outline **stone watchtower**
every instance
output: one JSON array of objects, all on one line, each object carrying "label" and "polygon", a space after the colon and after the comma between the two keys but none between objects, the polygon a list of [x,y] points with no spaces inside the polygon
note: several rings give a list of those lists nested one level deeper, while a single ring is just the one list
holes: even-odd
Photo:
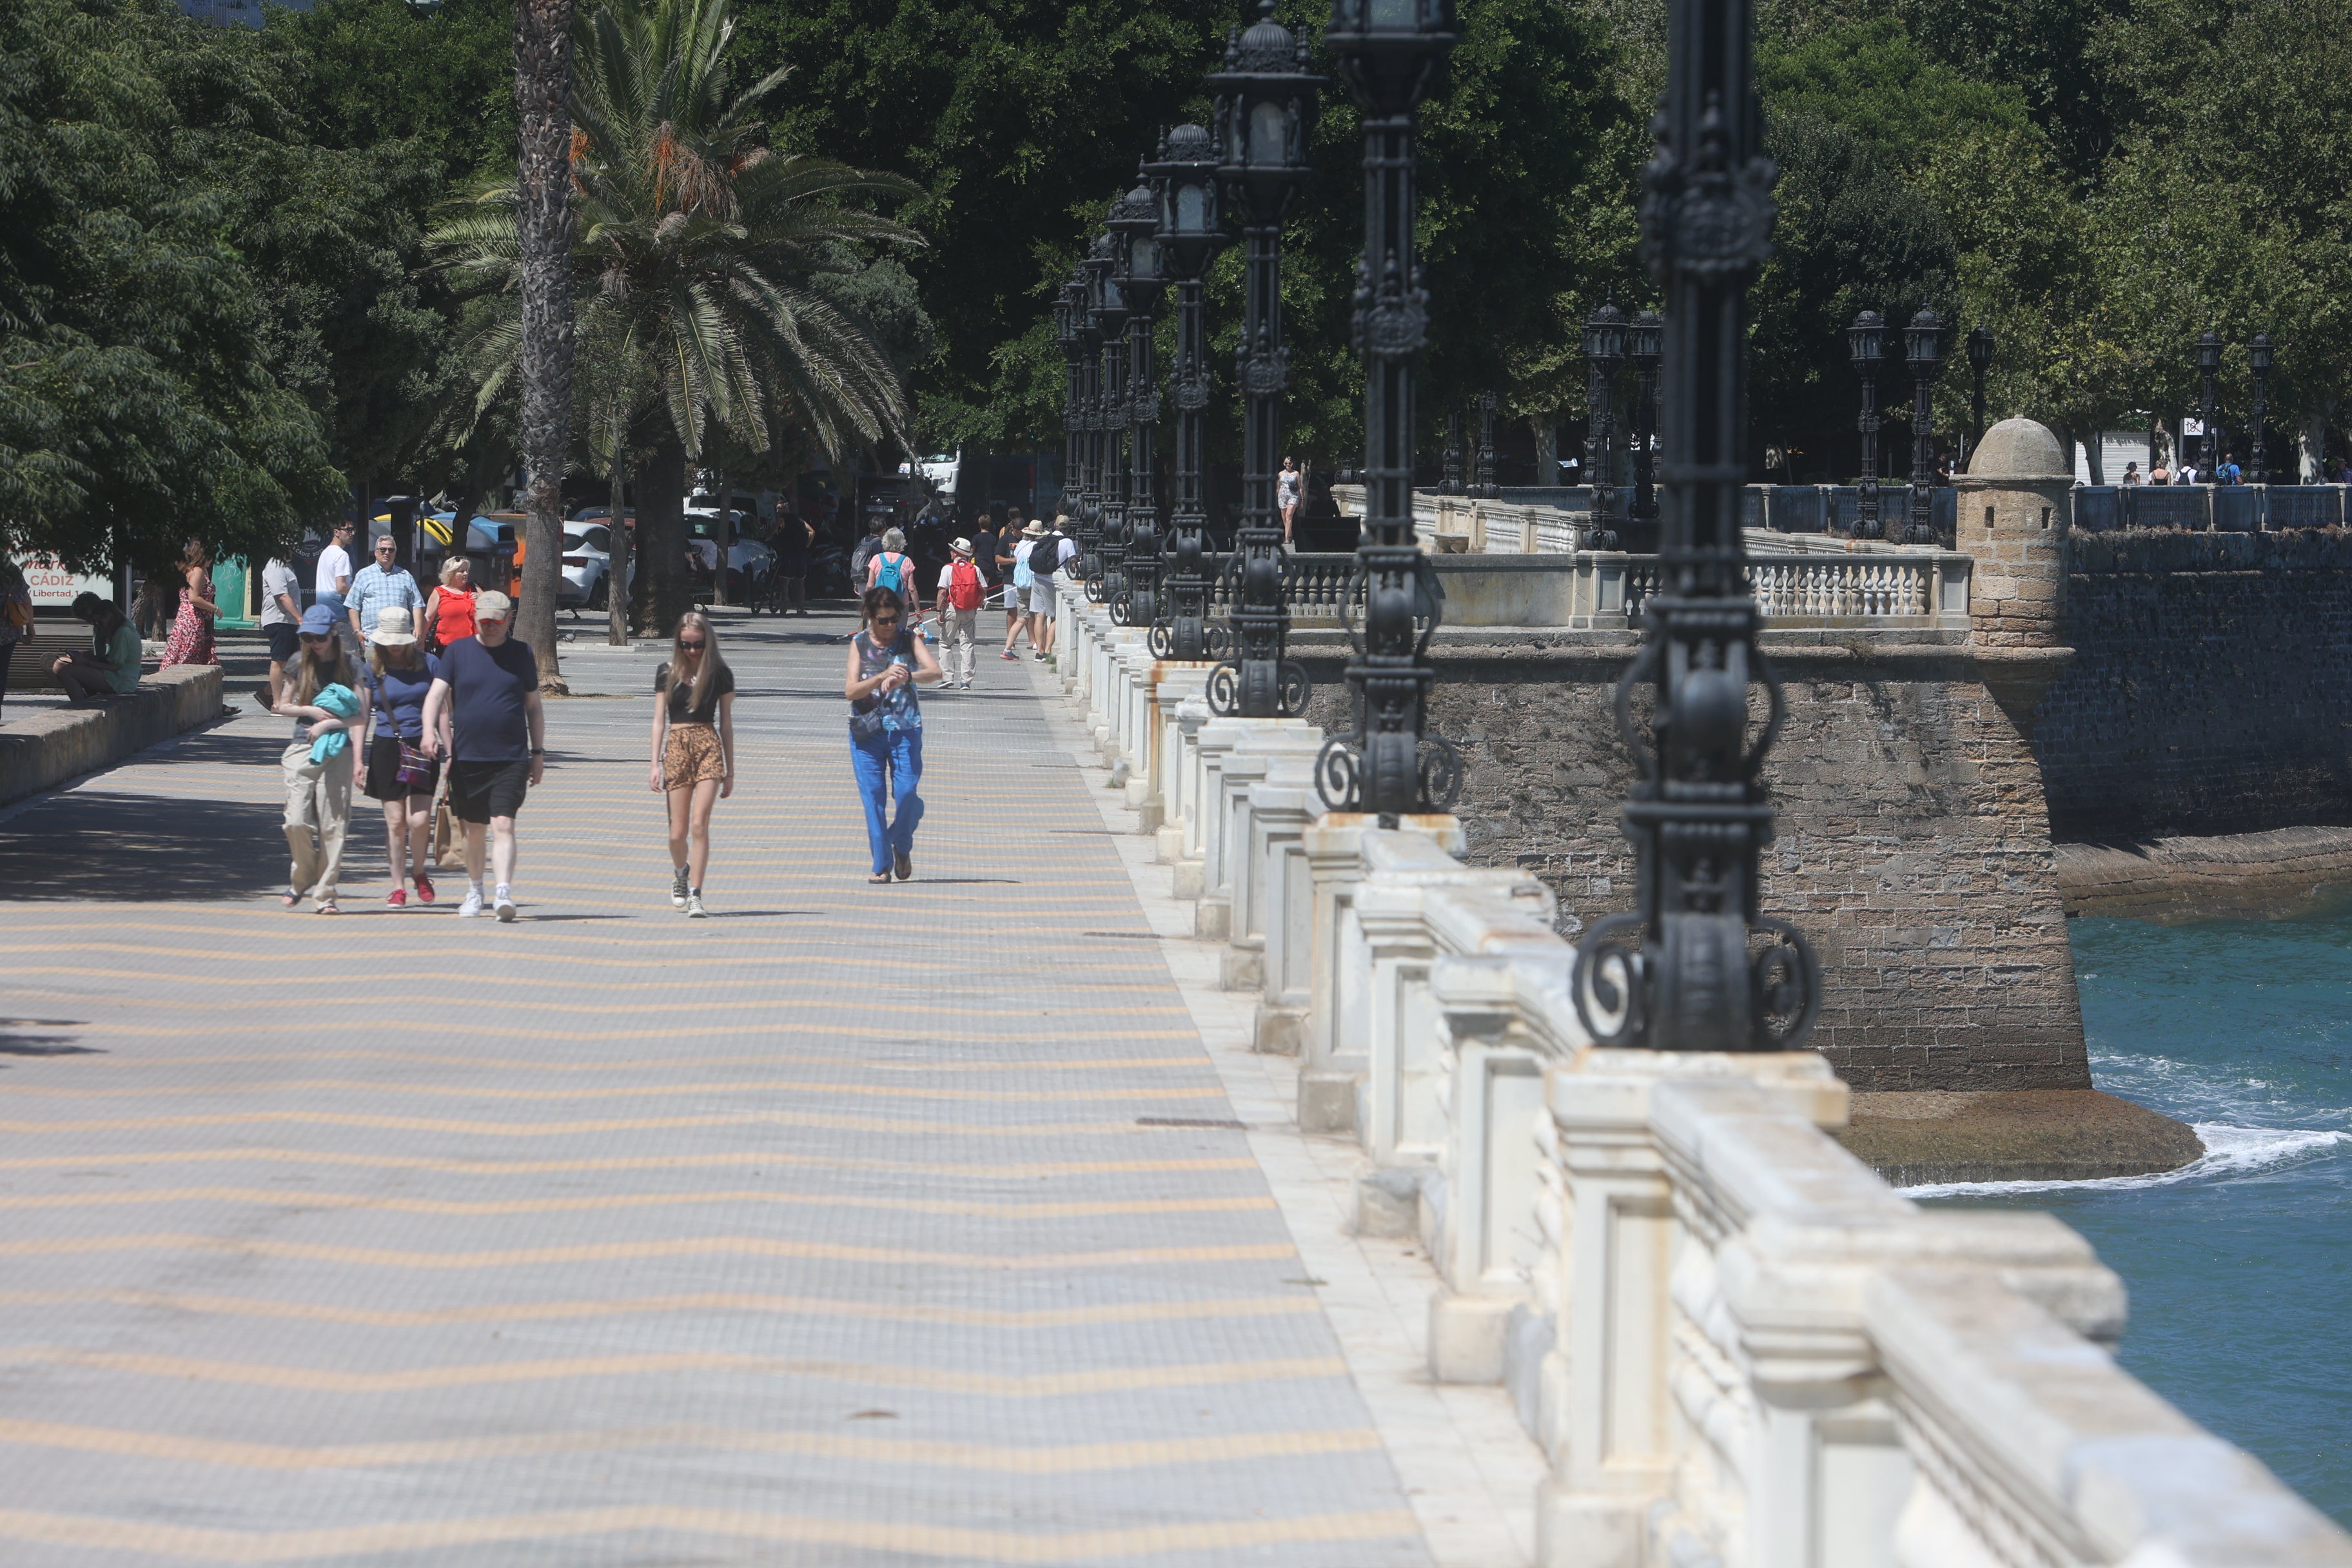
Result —
[{"label": "stone watchtower", "polygon": [[1986,433],[1956,484],[1958,493],[1956,548],[1975,557],[1969,608],[1972,638],[1981,649],[2061,647],[2064,644],[2064,604],[2074,474],[2055,435],[2036,421],[2020,417],[2003,421]]}]

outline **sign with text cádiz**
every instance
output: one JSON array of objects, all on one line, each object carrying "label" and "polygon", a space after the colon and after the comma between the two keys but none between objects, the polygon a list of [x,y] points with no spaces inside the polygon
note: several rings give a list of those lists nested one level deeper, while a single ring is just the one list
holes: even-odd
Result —
[{"label": "sign with text c\u00e1diz", "polygon": [[111,576],[92,576],[71,572],[52,557],[39,554],[24,554],[16,557],[16,563],[26,575],[37,609],[65,609],[80,592],[89,591],[110,600],[112,596]]}]

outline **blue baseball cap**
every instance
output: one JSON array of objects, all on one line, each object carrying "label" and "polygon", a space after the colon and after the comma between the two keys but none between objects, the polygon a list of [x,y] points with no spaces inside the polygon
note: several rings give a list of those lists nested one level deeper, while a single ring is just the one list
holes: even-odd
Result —
[{"label": "blue baseball cap", "polygon": [[340,618],[335,609],[324,604],[315,604],[304,611],[299,626],[299,632],[304,635],[325,636],[333,634],[339,629]]}]

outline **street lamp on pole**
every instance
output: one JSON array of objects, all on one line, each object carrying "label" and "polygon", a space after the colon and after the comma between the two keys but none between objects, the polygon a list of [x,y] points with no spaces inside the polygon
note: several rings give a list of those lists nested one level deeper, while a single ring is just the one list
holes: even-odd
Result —
[{"label": "street lamp on pole", "polygon": [[[1752,59],[1753,0],[1669,0],[1668,78],[1641,218],[1646,253],[1664,291],[1663,501],[1659,591],[1647,599],[1643,647],[1621,681],[1617,710],[1639,773],[1622,823],[1639,859],[1639,907],[1596,922],[1577,954],[1570,994],[1594,1045],[1690,1051],[1783,1050],[1800,1047],[1820,1006],[1819,965],[1796,928],[1759,913],[1759,855],[1772,837],[1773,811],[1760,773],[1787,707],[1756,645],[1762,620],[1748,583],[1740,515],[1748,431],[1745,369],[1748,289],[1769,252],[1774,166],[1764,153]],[[1769,716],[1759,728],[1748,722],[1751,684],[1761,681]],[[1633,688],[1654,688],[1646,733],[1634,719]]]},{"label": "street lamp on pole", "polygon": [[1657,409],[1658,370],[1662,347],[1663,320],[1653,310],[1643,310],[1633,321],[1626,335],[1627,356],[1634,370],[1636,387],[1633,421],[1634,467],[1633,496],[1628,510],[1628,548],[1643,553],[1655,552],[1658,508],[1654,481],[1654,452]]},{"label": "street lamp on pole", "polygon": [[1307,46],[1273,19],[1274,0],[1261,0],[1259,21],[1228,42],[1224,70],[1212,75],[1221,177],[1241,216],[1245,249],[1244,318],[1236,369],[1244,401],[1243,513],[1229,572],[1234,582],[1234,653],[1211,674],[1207,696],[1212,709],[1221,715],[1259,718],[1295,717],[1303,711],[1312,689],[1304,668],[1286,657],[1290,616],[1284,593],[1287,573],[1276,498],[1282,395],[1286,386],[1287,355],[1283,341],[1280,288],[1280,231],[1311,168],[1307,148],[1321,79],[1306,70]]},{"label": "street lamp on pole", "polygon": [[2268,484],[2267,452],[2264,427],[2267,407],[2267,385],[2273,363],[2273,347],[2266,334],[2257,333],[2249,345],[2250,359],[2253,378],[2249,459],[2256,484]]},{"label": "street lamp on pole", "polygon": [[1212,388],[1207,366],[1203,275],[1213,253],[1224,243],[1214,145],[1206,129],[1187,123],[1167,133],[1158,162],[1147,167],[1159,199],[1157,239],[1175,282],[1177,300],[1177,355],[1171,384],[1176,414],[1174,494],[1164,586],[1150,637],[1151,650],[1158,658],[1188,661],[1222,658],[1227,642],[1223,626],[1209,621],[1205,506],[1202,491],[1204,413]]},{"label": "street lamp on pole", "polygon": [[1495,423],[1499,400],[1492,390],[1479,394],[1477,403],[1480,417],[1480,433],[1475,459],[1474,494],[1484,499],[1496,499],[1499,494],[1496,473]]},{"label": "street lamp on pole", "polygon": [[1129,360],[1127,412],[1131,475],[1126,533],[1124,589],[1109,604],[1113,624],[1149,626],[1157,616],[1162,552],[1157,518],[1154,452],[1160,405],[1157,382],[1154,319],[1167,279],[1166,263],[1158,243],[1159,201],[1147,178],[1117,205],[1107,225],[1120,250],[1129,318],[1127,330]]},{"label": "street lamp on pole", "polygon": [[1916,545],[1936,542],[1932,504],[1934,468],[1932,418],[1932,386],[1941,365],[1945,329],[1934,310],[1922,308],[1905,331],[1906,360],[1913,376],[1914,405],[1912,420],[1914,447],[1910,488],[1908,542]]},{"label": "street lamp on pole", "polygon": [[1615,418],[1613,391],[1615,378],[1626,357],[1627,333],[1624,314],[1610,300],[1586,320],[1583,335],[1583,349],[1589,366],[1589,414],[1586,454],[1591,497],[1590,548],[1612,551],[1621,547],[1615,479]]},{"label": "street lamp on pole", "polygon": [[1055,300],[1055,332],[1066,360],[1065,452],[1058,510],[1062,514],[1076,518],[1083,510],[1080,503],[1086,387],[1085,307],[1083,288],[1075,281],[1066,282]]},{"label": "street lamp on pole", "polygon": [[1098,598],[1097,586],[1102,570],[1100,556],[1104,479],[1101,438],[1103,418],[1102,353],[1103,333],[1093,309],[1099,295],[1099,275],[1108,270],[1108,260],[1097,243],[1078,264],[1076,270],[1076,312],[1083,355],[1082,464],[1080,507],[1076,521],[1080,578],[1085,582],[1089,598]]},{"label": "street lamp on pole", "polygon": [[2212,483],[2216,452],[2220,450],[2215,425],[2216,378],[2220,366],[2221,342],[2215,331],[2207,331],[2196,340],[2196,358],[2200,379],[2200,435],[2197,463],[2200,480]]},{"label": "street lamp on pole", "polygon": [[1885,351],[1885,322],[1877,310],[1861,310],[1847,330],[1850,357],[1861,382],[1861,405],[1856,426],[1862,439],[1862,465],[1854,538],[1876,541],[1884,536],[1880,508],[1878,435],[1882,422],[1876,402],[1876,379]]},{"label": "street lamp on pole", "polygon": [[1318,792],[1333,809],[1373,814],[1385,827],[1405,814],[1445,810],[1460,792],[1461,759],[1452,743],[1427,732],[1427,700],[1435,675],[1426,653],[1441,616],[1442,589],[1415,537],[1412,516],[1416,368],[1427,329],[1427,296],[1414,253],[1416,110],[1457,39],[1450,0],[1334,0],[1324,39],[1363,111],[1366,241],[1354,288],[1354,336],[1366,367],[1366,512],[1346,610],[1354,658],[1346,672],[1354,707],[1354,732],[1328,742],[1318,762]]},{"label": "street lamp on pole", "polygon": [[1995,337],[1989,328],[1979,324],[1969,332],[1966,341],[1968,356],[1972,374],[1971,416],[1968,456],[1972,458],[1985,429],[1985,391],[1986,376],[1995,351]]},{"label": "street lamp on pole", "polygon": [[1088,598],[1108,605],[1124,589],[1125,532],[1129,472],[1125,458],[1127,413],[1125,329],[1129,315],[1121,247],[1108,231],[1097,236],[1090,259],[1097,289],[1091,312],[1101,336],[1101,392],[1097,405],[1097,466],[1103,496],[1098,546],[1100,564],[1098,579],[1088,584]]}]

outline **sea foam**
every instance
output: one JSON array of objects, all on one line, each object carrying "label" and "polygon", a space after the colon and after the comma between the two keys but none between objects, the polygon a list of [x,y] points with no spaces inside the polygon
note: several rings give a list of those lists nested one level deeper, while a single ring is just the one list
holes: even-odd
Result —
[{"label": "sea foam", "polygon": [[2174,1170],[2137,1175],[2084,1180],[2030,1180],[1927,1184],[1897,1189],[1905,1196],[1921,1200],[1966,1196],[2003,1195],[2060,1191],[2127,1191],[2256,1173],[2342,1144],[2352,1143],[2352,1134],[2328,1130],[2253,1128],[2200,1122],[2191,1124],[2206,1151],[2200,1158]]}]

